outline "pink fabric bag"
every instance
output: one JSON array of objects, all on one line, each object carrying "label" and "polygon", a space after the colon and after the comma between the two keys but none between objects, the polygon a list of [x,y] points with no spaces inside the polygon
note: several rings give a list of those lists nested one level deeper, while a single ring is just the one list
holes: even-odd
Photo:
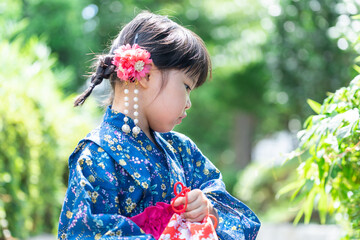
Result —
[{"label": "pink fabric bag", "polygon": [[137,215],[130,218],[133,222],[137,224],[144,232],[148,234],[152,234],[156,239],[158,239],[162,233],[169,222],[174,213],[175,213],[172,208],[172,205],[161,202],[157,202],[155,206],[148,207],[141,213]]},{"label": "pink fabric bag", "polygon": [[[178,239],[185,240],[218,240],[218,238],[215,229],[217,224],[217,220],[215,216],[211,215],[206,216],[201,223],[185,221],[181,213],[185,212],[187,205],[187,192],[191,191],[180,182],[177,182],[174,187],[174,192],[176,196],[172,201],[173,204],[178,197],[185,197],[186,201],[184,207],[180,209],[176,208],[172,205],[161,202],[159,202],[154,206],[148,207],[142,213],[132,217],[130,219],[138,225],[145,233],[153,235],[155,239],[162,240]],[[182,189],[179,194],[176,189],[179,184],[181,185]],[[210,219],[214,219],[215,227]]]}]

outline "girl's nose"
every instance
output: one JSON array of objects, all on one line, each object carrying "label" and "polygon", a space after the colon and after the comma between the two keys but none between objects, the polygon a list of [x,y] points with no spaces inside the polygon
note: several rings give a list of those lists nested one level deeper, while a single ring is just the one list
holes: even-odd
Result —
[{"label": "girl's nose", "polygon": [[185,110],[188,110],[191,106],[191,101],[189,95],[187,98],[186,107],[185,105]]}]

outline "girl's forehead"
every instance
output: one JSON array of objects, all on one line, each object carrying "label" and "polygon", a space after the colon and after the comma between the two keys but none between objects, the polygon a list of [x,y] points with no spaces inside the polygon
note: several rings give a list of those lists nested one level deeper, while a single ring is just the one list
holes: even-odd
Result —
[{"label": "girl's forehead", "polygon": [[175,75],[180,78],[184,81],[185,81],[192,84],[196,84],[196,81],[194,77],[189,76],[189,74],[184,70],[173,69]]},{"label": "girl's forehead", "polygon": [[190,74],[185,71],[187,70],[173,68],[160,70],[155,66],[154,67],[152,70],[162,72],[164,80],[165,79],[170,80],[172,79],[185,82],[186,83],[190,86],[191,89],[194,89],[197,83],[198,78],[188,75]]}]

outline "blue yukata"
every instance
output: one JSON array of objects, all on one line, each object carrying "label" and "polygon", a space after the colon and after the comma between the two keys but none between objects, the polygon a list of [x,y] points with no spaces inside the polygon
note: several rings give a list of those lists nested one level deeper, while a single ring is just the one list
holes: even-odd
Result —
[{"label": "blue yukata", "polygon": [[[148,207],[160,202],[170,203],[175,196],[173,189],[175,182],[181,182],[190,189],[201,189],[218,211],[219,217],[219,223],[216,231],[220,239],[225,240],[231,239],[242,240],[255,239],[260,227],[260,222],[254,213],[245,205],[226,192],[220,171],[207,159],[190,139],[183,135],[175,132],[164,133],[152,132],[156,145],[142,131],[135,137],[132,133],[126,134],[121,129],[124,115],[108,107],[103,120],[100,126],[87,135],[86,139],[81,140],[69,159],[69,182],[59,222],[58,239],[155,239],[152,235],[146,234],[133,222],[129,218],[142,212]],[[130,118],[128,122],[131,128],[135,125]]]}]

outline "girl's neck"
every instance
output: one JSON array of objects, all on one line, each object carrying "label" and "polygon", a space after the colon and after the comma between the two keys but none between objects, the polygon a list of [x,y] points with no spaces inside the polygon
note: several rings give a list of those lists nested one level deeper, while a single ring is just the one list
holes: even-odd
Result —
[{"label": "girl's neck", "polygon": [[[133,94],[128,94],[129,100],[129,106],[125,107],[124,103],[124,99],[125,95],[124,94],[120,94],[121,91],[115,91],[115,94],[114,99],[112,105],[112,109],[116,111],[120,112],[124,114],[126,108],[128,110],[128,114],[126,114],[126,115],[134,120],[135,118],[134,113],[134,109],[133,107],[135,103],[133,100]],[[152,134],[151,133],[150,128],[147,121],[143,115],[141,109],[137,110],[139,114],[136,118],[138,119],[138,123],[137,124],[150,140],[155,144],[156,144],[155,140]],[[129,92],[133,92],[133,91],[129,89]],[[140,103],[141,105],[141,100]]]}]

